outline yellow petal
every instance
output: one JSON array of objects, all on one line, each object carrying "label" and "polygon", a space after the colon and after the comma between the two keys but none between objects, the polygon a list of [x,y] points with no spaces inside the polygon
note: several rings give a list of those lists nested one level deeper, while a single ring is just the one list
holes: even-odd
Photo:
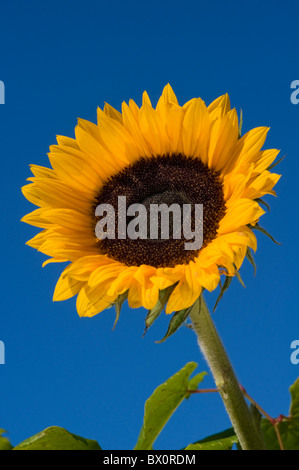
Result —
[{"label": "yellow petal", "polygon": [[228,94],[225,94],[216,99],[208,106],[208,110],[210,115],[211,121],[215,120],[216,119],[221,119],[224,115],[230,111],[230,100]]},{"label": "yellow petal", "polygon": [[117,121],[122,124],[122,114],[117,110],[107,103],[105,103],[104,107],[104,111],[107,116],[111,118],[116,120]]},{"label": "yellow petal", "polygon": [[145,91],[144,90],[142,97],[142,106],[146,105],[150,107],[152,107],[152,106],[148,93]]},{"label": "yellow petal", "polygon": [[23,188],[23,195],[33,202],[32,196],[36,198],[36,204],[42,207],[71,208],[75,207],[80,211],[84,213],[88,212],[90,208],[90,201],[84,194],[67,187],[67,186],[58,180],[46,178],[39,178],[41,179],[34,178],[34,184],[28,186]]},{"label": "yellow petal", "polygon": [[185,112],[181,107],[173,106],[169,109],[169,113],[167,117],[166,124],[166,130],[169,138],[170,146],[170,152],[174,154],[179,153],[183,153],[184,151],[183,147],[182,134],[182,129]]},{"label": "yellow petal", "polygon": [[[84,153],[91,160],[91,164],[93,168],[103,179],[108,176],[109,176],[117,171],[121,168],[121,164],[116,155],[114,159],[111,158],[111,156],[100,142],[89,133],[82,128],[78,126],[75,129],[76,138],[79,144],[80,148]],[[100,131],[98,133],[99,138],[102,137]],[[111,120],[111,122],[117,122],[112,120]],[[86,157],[83,158],[87,159]]]},{"label": "yellow petal", "polygon": [[138,147],[134,141],[134,140],[126,128],[117,121],[112,119],[108,119],[100,109],[98,109],[98,127],[101,140],[104,146],[110,154],[110,160],[115,161],[119,169],[125,165],[129,164],[136,160],[139,155]]},{"label": "yellow petal", "polygon": [[170,146],[169,139],[167,135],[166,130],[159,115],[147,102],[145,102],[139,111],[138,121],[140,129],[143,136],[147,143],[152,155],[162,155],[169,152]]},{"label": "yellow petal", "polygon": [[173,107],[179,108],[178,100],[177,99],[170,85],[166,85],[161,96],[158,101],[156,108],[156,110],[158,114],[161,118],[165,125],[167,123],[168,115],[170,111]]},{"label": "yellow petal", "polygon": [[184,117],[182,129],[182,139],[184,152],[186,156],[194,156],[199,157],[205,163],[207,163],[207,154],[209,138],[210,122],[210,117],[204,102],[199,98],[192,102],[188,108]]},{"label": "yellow petal", "polygon": [[48,221],[43,217],[44,209],[36,209],[22,218],[21,221],[33,226],[41,228],[49,228],[53,226],[53,223]]},{"label": "yellow petal", "polygon": [[211,146],[209,150],[209,167],[214,169],[216,171],[220,171],[224,172],[229,163],[238,139],[238,118],[235,108],[224,115],[224,117],[218,122],[218,126],[213,126],[211,132]]},{"label": "yellow petal", "polygon": [[128,294],[128,304],[130,308],[138,308],[142,306],[142,287],[139,282],[133,279],[131,282],[130,288]]},{"label": "yellow petal", "polygon": [[[152,154],[141,132],[138,122],[138,114],[135,116],[131,108],[124,102],[122,105],[122,110],[124,127],[126,128],[134,140],[139,152],[140,156],[148,157]],[[139,110],[137,107],[137,114]]]},{"label": "yellow petal", "polygon": [[52,151],[49,155],[50,162],[55,172],[61,180],[71,187],[92,197],[102,185],[103,180],[95,170],[87,162],[80,158],[73,156],[70,158],[60,158],[62,156]]},{"label": "yellow petal", "polygon": [[101,266],[94,270],[91,274],[88,280],[88,285],[91,287],[100,286],[105,284],[109,279],[110,283],[109,285],[110,285],[112,281],[116,279],[120,273],[126,269],[124,265],[120,263],[115,262],[113,263],[112,263],[107,266]]},{"label": "yellow petal", "polygon": [[56,138],[58,145],[59,146],[63,146],[70,147],[73,149],[79,150],[79,148],[78,144],[75,139],[69,137],[57,135]]},{"label": "yellow petal", "polygon": [[239,171],[240,167],[250,164],[252,162],[254,162],[258,153],[261,149],[265,141],[269,128],[267,127],[259,127],[251,130],[241,137],[236,144],[234,152],[230,161],[230,167],[228,167],[227,171],[232,171],[235,173]]},{"label": "yellow petal", "polygon": [[74,278],[78,280],[87,282],[92,272],[101,266],[105,266],[110,263],[113,263],[113,260],[111,260],[105,255],[97,254],[99,255],[84,256],[72,263],[69,267],[69,275]]},{"label": "yellow petal", "polygon": [[267,194],[275,195],[275,192],[271,190],[277,183],[282,175],[275,174],[268,171],[264,171],[264,172],[253,180],[248,186],[244,192],[244,197],[254,199],[260,198]]},{"label": "yellow petal", "polygon": [[68,299],[78,294],[78,293],[84,285],[86,283],[70,278],[67,274],[67,268],[65,269],[61,275],[56,285],[53,297],[54,302],[55,301],[60,301]]},{"label": "yellow petal", "polygon": [[190,307],[197,300],[201,293],[201,288],[199,283],[195,290],[190,289],[186,280],[187,279],[182,279],[176,287],[169,298],[166,308],[166,313],[168,314]]},{"label": "yellow petal", "polygon": [[75,231],[81,231],[91,233],[94,231],[92,218],[91,220],[89,214],[84,215],[76,210],[74,209],[51,209],[43,211],[43,217],[48,221],[61,226],[67,228],[71,229]]},{"label": "yellow petal", "polygon": [[91,288],[85,285],[80,291],[78,295],[76,304],[77,308],[78,315],[81,317],[90,317],[95,315],[101,312],[107,308],[112,304],[115,299],[109,297],[104,293],[97,288],[99,287]]},{"label": "yellow petal", "polygon": [[211,292],[212,291],[218,286],[220,278],[219,270],[217,265],[215,264],[209,267],[203,268],[201,267],[198,259],[195,259],[194,265],[192,267],[193,270],[196,275],[197,279],[197,281],[200,285],[206,289]]},{"label": "yellow petal", "polygon": [[119,274],[115,280],[113,280],[107,292],[108,296],[117,296],[125,292],[129,289],[130,289],[132,282],[136,283],[136,280],[134,279],[134,275],[138,267],[132,266],[131,267],[127,267]]},{"label": "yellow petal", "polygon": [[142,299],[142,306],[146,309],[150,310],[155,307],[159,299],[159,290],[155,285],[151,286],[153,287],[147,288],[142,287],[141,293]]},{"label": "yellow petal", "polygon": [[38,177],[55,179],[56,177],[55,172],[51,169],[44,167],[32,164],[31,163],[30,168],[34,176]]},{"label": "yellow petal", "polygon": [[163,99],[167,102],[170,103],[177,105],[179,105],[177,98],[172,88],[169,83],[164,87],[162,94]]},{"label": "yellow petal", "polygon": [[261,173],[265,170],[267,170],[269,166],[273,163],[280,151],[276,149],[269,149],[263,151],[259,153],[255,166],[255,170],[257,173]]},{"label": "yellow petal", "polygon": [[241,226],[251,224],[256,222],[265,212],[259,205],[258,203],[249,199],[243,198],[238,200],[233,204],[229,207],[225,215],[221,221],[218,231],[219,234],[222,234],[236,230]]}]

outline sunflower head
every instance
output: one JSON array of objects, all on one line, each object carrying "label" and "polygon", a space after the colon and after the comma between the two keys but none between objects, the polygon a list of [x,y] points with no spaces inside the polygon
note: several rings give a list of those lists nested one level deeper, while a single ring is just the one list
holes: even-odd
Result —
[{"label": "sunflower head", "polygon": [[[186,311],[201,294],[203,289],[214,290],[219,283],[221,274],[226,277],[226,282],[238,273],[245,257],[256,250],[256,238],[253,232],[265,211],[261,208],[265,194],[275,195],[273,188],[281,176],[268,171],[280,151],[274,149],[262,150],[269,128],[258,127],[241,136],[236,109],[231,109],[228,95],[223,95],[207,106],[201,98],[195,98],[180,106],[171,86],[167,84],[155,108],[144,91],[141,108],[132,100],[122,104],[122,113],[106,104],[103,110],[99,109],[97,125],[79,118],[74,138],[57,136],[57,145],[50,146],[50,169],[31,164],[32,177],[27,179],[31,182],[22,188],[24,196],[38,207],[21,220],[42,229],[28,244],[51,258],[44,262],[69,262],[58,280],[54,294],[54,300],[64,300],[77,295],[77,311],[80,316],[93,316],[115,303],[118,315],[121,304],[126,298],[131,308],[144,307],[149,310],[148,323],[152,322],[165,306],[166,313]],[[184,221],[169,217],[168,238],[162,235],[160,218],[154,237],[147,219],[136,220],[136,210],[142,206],[148,215],[151,208],[172,207],[181,210],[189,206],[190,235],[200,227],[202,236],[200,245],[186,249],[186,240],[177,236],[175,229],[183,229]],[[98,238],[96,230],[99,223],[103,226],[103,213],[97,212],[98,206],[113,209],[112,219],[106,218],[106,235]],[[200,222],[196,209],[202,207]],[[127,236],[133,226],[135,237]]]}]

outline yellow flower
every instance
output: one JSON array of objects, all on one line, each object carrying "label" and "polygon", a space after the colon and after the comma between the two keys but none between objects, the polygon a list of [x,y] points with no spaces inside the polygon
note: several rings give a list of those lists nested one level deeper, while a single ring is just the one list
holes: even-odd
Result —
[{"label": "yellow flower", "polygon": [[[22,218],[24,222],[44,229],[27,243],[51,258],[45,262],[70,262],[61,275],[54,291],[54,300],[65,300],[77,294],[77,310],[80,316],[93,316],[111,305],[126,292],[130,307],[151,309],[157,304],[160,292],[173,285],[166,307],[166,314],[190,307],[205,288],[210,292],[218,286],[221,274],[231,277],[237,273],[249,248],[256,250],[256,237],[251,229],[265,212],[260,205],[260,198],[267,194],[275,195],[273,188],[280,176],[267,170],[277,156],[278,150],[261,150],[268,131],[268,127],[257,127],[240,137],[238,117],[235,109],[231,109],[228,95],[221,96],[208,106],[198,97],[180,106],[171,86],[166,85],[155,109],[145,91],[140,109],[132,99],[128,105],[123,103],[121,113],[107,104],[98,111],[98,125],[79,119],[75,132],[75,139],[57,136],[57,145],[51,146],[49,156],[52,169],[31,165],[33,177],[29,178],[30,184],[22,188],[24,196],[39,208]],[[203,204],[203,244],[200,250],[184,250],[179,240],[161,240],[97,239],[95,232],[96,221],[95,208],[100,203],[114,204],[119,195],[125,195],[131,203],[169,202],[189,202]]]}]

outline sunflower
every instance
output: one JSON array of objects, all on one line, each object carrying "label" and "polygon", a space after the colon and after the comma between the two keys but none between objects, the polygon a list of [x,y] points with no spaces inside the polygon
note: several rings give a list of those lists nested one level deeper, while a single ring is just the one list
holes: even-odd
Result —
[{"label": "sunflower", "polygon": [[[152,106],[149,96],[144,91],[141,108],[132,100],[122,104],[122,113],[107,104],[98,111],[98,125],[79,118],[74,139],[57,135],[57,144],[50,147],[49,158],[52,168],[30,165],[33,176],[27,179],[31,182],[22,188],[24,196],[38,208],[24,217],[23,221],[44,230],[26,243],[51,258],[44,262],[68,262],[57,283],[53,299],[59,301],[77,295],[77,311],[80,316],[93,316],[120,300],[126,297],[130,307],[152,309],[161,301],[161,294],[168,293],[164,300],[166,314],[191,307],[203,290],[213,291],[219,284],[221,275],[230,278],[237,274],[249,249],[256,250],[257,242],[253,231],[264,211],[261,206],[263,195],[274,194],[273,188],[281,176],[270,172],[269,168],[279,153],[276,149],[262,150],[269,127],[259,127],[251,130],[241,137],[237,111],[231,108],[228,94],[223,95],[207,106],[201,98],[193,98],[181,107],[169,83],[164,89],[156,107]],[[184,250],[180,239],[98,239],[95,233],[96,222],[95,209],[99,203],[115,205],[119,195],[126,196],[129,204],[176,203],[181,205],[186,202],[203,204],[203,244],[199,250]]]}]

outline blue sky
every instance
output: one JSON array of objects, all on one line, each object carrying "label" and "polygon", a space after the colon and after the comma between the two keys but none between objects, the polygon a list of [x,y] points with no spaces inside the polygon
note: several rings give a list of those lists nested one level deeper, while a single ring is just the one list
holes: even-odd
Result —
[{"label": "blue sky", "polygon": [[[0,338],[5,343],[6,363],[0,366],[0,428],[6,428],[13,445],[51,425],[57,425],[88,438],[97,439],[104,449],[133,449],[142,423],[144,402],[157,386],[190,361],[198,362],[198,371],[208,369],[198,350],[195,337],[189,329],[182,328],[164,344],[155,343],[164,335],[169,319],[163,314],[143,338],[145,310],[123,310],[117,328],[113,332],[114,312],[109,310],[90,319],[80,319],[76,312],[74,299],[60,303],[52,303],[53,289],[61,271],[59,264],[40,267],[46,257],[24,244],[38,231],[20,222],[21,217],[34,208],[23,198],[20,188],[30,174],[28,165],[32,163],[48,166],[47,151],[57,135],[73,136],[78,116],[95,122],[97,105],[102,107],[105,101],[119,109],[123,100],[127,102],[131,97],[139,104],[145,88],[155,104],[166,82],[171,84],[181,104],[198,95],[208,103],[228,91],[233,106],[244,115],[243,131],[262,125],[271,127],[265,148],[279,148],[286,157],[278,169],[284,175],[277,186],[278,198],[268,198],[272,211],[263,217],[262,223],[283,245],[278,246],[258,234],[257,271],[255,278],[249,262],[244,264],[241,272],[246,286],[245,290],[235,278],[215,314],[214,319],[239,378],[250,394],[272,415],[287,414],[289,402],[288,388],[299,375],[299,366],[290,362],[290,342],[299,339],[297,296],[298,162],[299,105],[290,103],[291,82],[299,78],[297,1],[210,2],[184,1],[121,2],[85,1],[18,2],[13,0],[1,6],[0,55],[0,78],[5,84],[5,105],[0,105],[0,128],[2,224],[1,243],[2,248]],[[229,422],[218,395],[192,397],[180,407],[157,440],[156,449],[176,449],[229,426]],[[209,306],[213,306],[218,291],[205,297]],[[202,386],[214,386],[210,374]]]}]

